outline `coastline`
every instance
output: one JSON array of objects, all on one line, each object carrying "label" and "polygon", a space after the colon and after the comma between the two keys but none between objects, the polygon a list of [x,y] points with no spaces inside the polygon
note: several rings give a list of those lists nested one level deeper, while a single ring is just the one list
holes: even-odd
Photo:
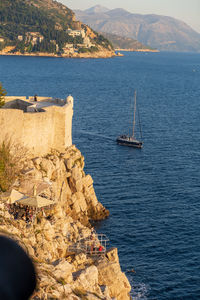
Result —
[{"label": "coastline", "polygon": [[156,49],[152,50],[154,49],[150,50],[152,49],[115,49],[115,51],[120,51],[135,52],[153,52],[157,53],[160,52],[160,51]]},{"label": "coastline", "polygon": [[40,53],[25,53],[23,54],[18,52],[14,53],[5,52],[1,51],[0,54],[0,56],[26,56],[31,57],[29,56],[36,57],[46,57],[65,58],[110,58],[116,56],[120,56],[115,53],[110,51],[101,51],[93,53],[82,53],[64,54],[60,55],[56,54],[39,52]]}]

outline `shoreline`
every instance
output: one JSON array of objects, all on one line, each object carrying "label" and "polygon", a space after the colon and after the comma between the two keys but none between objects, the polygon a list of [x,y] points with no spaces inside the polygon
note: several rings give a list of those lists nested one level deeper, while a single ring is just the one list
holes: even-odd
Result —
[{"label": "shoreline", "polygon": [[76,53],[67,55],[62,55],[47,53],[41,53],[43,52],[37,53],[23,53],[25,54],[19,53],[9,53],[0,51],[0,56],[19,56],[38,57],[46,57],[65,58],[108,58],[121,56],[113,52],[107,51],[100,51],[96,53],[90,54],[92,53],[79,53],[81,54]]},{"label": "shoreline", "polygon": [[154,52],[156,53],[161,52],[159,50],[155,49],[156,50],[146,49],[115,49],[115,51],[120,51],[135,52]]}]

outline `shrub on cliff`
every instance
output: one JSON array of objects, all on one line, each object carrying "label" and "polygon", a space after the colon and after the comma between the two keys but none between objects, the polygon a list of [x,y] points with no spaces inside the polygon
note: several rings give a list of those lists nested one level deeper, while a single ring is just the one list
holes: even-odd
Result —
[{"label": "shrub on cliff", "polygon": [[19,176],[25,156],[25,149],[22,147],[18,145],[12,145],[10,141],[6,142],[3,142],[0,146],[0,192],[4,192],[7,191],[14,182],[17,177]]},{"label": "shrub on cliff", "polygon": [[91,53],[98,52],[99,51],[98,47],[94,46],[93,46],[89,48],[83,48],[85,47],[79,48],[78,53],[89,53],[87,52]]},{"label": "shrub on cliff", "polygon": [[5,89],[2,87],[2,83],[0,81],[0,109],[5,103],[5,97],[7,93]]}]

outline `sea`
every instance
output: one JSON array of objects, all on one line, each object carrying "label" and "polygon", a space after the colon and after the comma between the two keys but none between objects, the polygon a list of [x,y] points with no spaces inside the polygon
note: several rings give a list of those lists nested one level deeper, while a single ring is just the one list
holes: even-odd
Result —
[{"label": "sea", "polygon": [[[98,199],[110,212],[110,218],[96,224],[96,230],[107,235],[110,241],[109,247],[117,247],[121,266],[132,286],[132,300],[185,300],[200,299],[200,54],[190,53],[144,53],[124,52],[124,57],[117,57],[106,59],[76,59],[41,57],[0,56],[0,80],[9,95],[31,95],[48,96],[64,98],[70,94],[74,97],[73,141],[85,157],[85,172],[91,174]],[[132,132],[132,124],[134,91],[137,90],[137,103],[141,121],[144,147],[140,150],[116,144],[116,136]]]}]

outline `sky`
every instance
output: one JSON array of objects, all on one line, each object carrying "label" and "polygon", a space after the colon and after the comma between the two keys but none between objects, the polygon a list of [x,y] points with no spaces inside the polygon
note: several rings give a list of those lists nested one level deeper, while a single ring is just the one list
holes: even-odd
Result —
[{"label": "sky", "polygon": [[129,12],[143,14],[156,14],[170,16],[183,21],[190,25],[194,29],[200,33],[200,0],[58,0],[56,1],[61,2],[71,9],[79,9],[83,10],[91,7],[96,5],[100,5],[106,7],[110,9],[117,8],[122,8],[128,10]]}]

